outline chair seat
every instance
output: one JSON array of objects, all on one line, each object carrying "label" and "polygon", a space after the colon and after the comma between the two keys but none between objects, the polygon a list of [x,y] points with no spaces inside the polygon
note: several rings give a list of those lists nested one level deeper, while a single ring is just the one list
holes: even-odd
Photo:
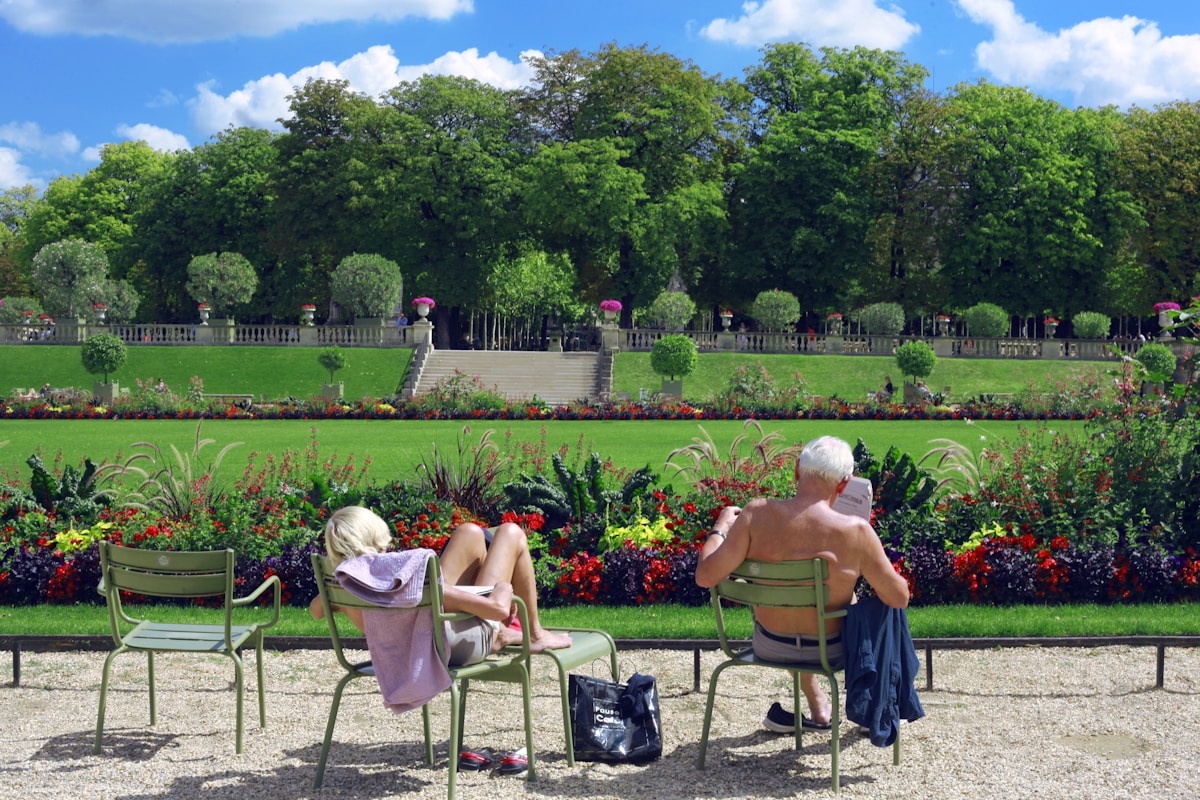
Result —
[{"label": "chair seat", "polygon": [[[223,625],[144,622],[121,638],[123,646],[133,649],[161,651],[225,653],[225,634]],[[231,626],[231,641],[235,650],[252,637],[259,629],[258,625]]]}]

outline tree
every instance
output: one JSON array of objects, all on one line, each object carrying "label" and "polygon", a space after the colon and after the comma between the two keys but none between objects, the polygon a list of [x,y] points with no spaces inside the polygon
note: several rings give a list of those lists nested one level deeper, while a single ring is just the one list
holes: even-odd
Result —
[{"label": "tree", "polygon": [[656,298],[647,311],[648,316],[666,330],[681,330],[696,316],[696,305],[691,299],[686,292],[674,291],[664,291]]},{"label": "tree", "polygon": [[837,306],[855,289],[851,278],[872,260],[868,235],[879,205],[871,180],[871,169],[894,136],[902,97],[916,93],[925,79],[925,69],[906,62],[899,53],[857,48],[850,50],[822,48],[819,56],[802,44],[789,43],[767,46],[760,63],[748,71],[746,84],[755,100],[745,136],[750,147],[747,159],[734,173],[732,185],[736,268],[749,289],[781,284],[817,307]]},{"label": "tree", "polygon": [[26,321],[25,316],[21,312],[28,311],[31,319],[44,312],[43,308],[36,298],[20,296],[5,296],[0,301],[0,324],[19,324]]},{"label": "tree", "polygon": [[21,250],[21,229],[38,203],[38,193],[33,185],[5,189],[0,195],[0,295],[30,295],[34,288],[27,271],[21,267],[19,255]]},{"label": "tree", "polygon": [[1152,383],[1160,383],[1170,379],[1175,369],[1176,363],[1176,356],[1168,346],[1155,342],[1143,345],[1133,357],[1145,368],[1145,379]]},{"label": "tree", "polygon": [[755,299],[751,309],[750,315],[765,331],[782,331],[799,319],[800,315],[800,305],[798,299],[791,293],[785,290],[774,289],[760,292]]},{"label": "tree", "polygon": [[112,334],[103,333],[87,338],[81,346],[81,357],[83,368],[93,375],[103,375],[103,383],[108,384],[109,380],[109,374],[116,371],[125,363],[127,356],[126,346],[123,340]]},{"label": "tree", "polygon": [[899,334],[903,328],[905,319],[903,308],[898,303],[884,303],[871,304],[858,312],[859,321],[865,331],[869,334],[891,336]]},{"label": "tree", "polygon": [[1085,311],[1076,314],[1071,318],[1074,336],[1083,339],[1106,339],[1111,326],[1111,319],[1106,315],[1097,312]]},{"label": "tree", "polygon": [[[611,43],[585,57],[574,51],[532,61],[536,72],[533,93],[521,99],[535,130],[550,142],[535,158],[539,171],[528,179],[538,189],[526,195],[526,219],[535,221],[547,249],[568,249],[579,270],[582,295],[593,301],[606,296],[623,300],[622,326],[630,326],[634,307],[646,305],[664,289],[676,269],[688,284],[695,282],[703,265],[711,260],[712,238],[726,228],[721,153],[723,116],[719,85],[690,63],[647,48],[621,48]],[[609,214],[591,213],[598,203],[608,206]],[[599,197],[591,195],[591,185],[599,186]]]},{"label": "tree", "polygon": [[335,372],[346,367],[348,363],[347,357],[337,345],[323,348],[319,351],[317,360],[321,367],[329,372],[330,385],[334,383]]},{"label": "tree", "polygon": [[402,281],[399,266],[394,262],[375,254],[360,254],[356,253],[343,258],[331,276],[330,293],[334,301],[346,312],[356,317],[384,317],[390,315],[399,300]]},{"label": "tree", "polygon": [[107,281],[108,261],[102,247],[76,239],[69,239],[48,244],[41,248],[33,259],[32,278],[41,293],[47,313],[57,317],[81,318],[98,298]]},{"label": "tree", "polygon": [[911,340],[901,345],[896,349],[895,356],[897,367],[902,374],[912,377],[914,381],[928,376],[934,369],[937,359],[933,350],[927,343],[917,340]]},{"label": "tree", "polygon": [[188,264],[188,279],[185,289],[197,303],[209,303],[218,316],[230,314],[234,306],[249,302],[258,284],[258,277],[253,267],[247,259],[239,253],[223,252],[197,256]]},{"label": "tree", "polygon": [[998,337],[1006,335],[1009,331],[1009,315],[1003,308],[991,303],[978,303],[965,310],[961,316],[967,327],[968,335],[982,337]]},{"label": "tree", "polygon": [[679,378],[685,377],[693,372],[698,362],[697,348],[691,338],[681,334],[662,336],[653,344],[650,361],[651,367],[654,372],[673,381]]}]

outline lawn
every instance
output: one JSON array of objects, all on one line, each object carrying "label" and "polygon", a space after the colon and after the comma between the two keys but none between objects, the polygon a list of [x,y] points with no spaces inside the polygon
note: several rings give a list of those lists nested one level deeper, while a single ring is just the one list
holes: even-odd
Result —
[{"label": "lawn", "polygon": [[[498,444],[508,451],[519,442],[536,443],[544,437],[548,449],[564,445],[611,458],[616,465],[633,469],[648,465],[661,474],[669,452],[709,433],[722,454],[745,427],[740,421],[502,421],[467,424],[451,421],[350,420],[206,420],[199,426],[203,436],[216,442],[201,451],[201,461],[207,461],[229,443],[243,442],[226,456],[221,472],[227,477],[240,471],[250,453],[301,451],[315,435],[323,456],[353,456],[360,466],[367,455],[372,461],[369,475],[381,482],[411,476],[416,465],[437,446],[442,453],[455,456],[459,440],[476,443],[484,431],[491,429]],[[21,420],[0,422],[0,468],[28,477],[24,461],[35,452],[48,462],[61,455],[65,464],[80,464],[85,456],[99,463],[135,453],[134,442],[149,441],[168,453],[170,445],[190,454],[196,439],[198,422],[181,420]],[[854,444],[860,436],[880,456],[891,445],[918,458],[932,448],[931,439],[949,438],[976,449],[996,444],[1031,423],[991,422],[968,425],[963,421],[906,420],[902,421],[848,421],[782,420],[761,422],[763,432],[778,432],[789,442],[803,441],[825,434],[836,435]],[[1082,422],[1040,423],[1061,430],[1081,428]]]}]

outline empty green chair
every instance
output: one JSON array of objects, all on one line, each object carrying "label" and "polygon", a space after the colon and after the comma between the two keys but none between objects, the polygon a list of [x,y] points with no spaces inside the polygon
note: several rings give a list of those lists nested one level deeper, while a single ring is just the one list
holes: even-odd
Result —
[{"label": "empty green chair", "polygon": [[[280,620],[281,582],[272,575],[247,596],[234,599],[235,551],[185,552],[142,550],[101,542],[101,592],[105,595],[115,648],[104,661],[93,752],[100,754],[111,666],[116,656],[129,651],[146,652],[151,725],[156,723],[155,653],[170,652],[224,655],[232,660],[235,670],[236,702],[236,753],[243,752],[243,661],[237,650],[252,645],[256,652],[260,726],[265,727],[265,694],[263,670],[263,632]],[[154,621],[154,606],[139,607],[135,612],[147,618],[134,617],[123,602],[122,593],[163,598],[218,597],[225,617],[222,624],[191,624]],[[231,618],[234,608],[256,605],[267,590],[272,589],[273,614],[267,622],[234,625]]]}]

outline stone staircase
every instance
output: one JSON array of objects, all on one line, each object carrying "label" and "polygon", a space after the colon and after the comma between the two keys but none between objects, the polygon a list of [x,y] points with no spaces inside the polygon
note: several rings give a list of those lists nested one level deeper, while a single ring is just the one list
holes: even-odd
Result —
[{"label": "stone staircase", "polygon": [[417,395],[426,392],[440,380],[453,375],[456,371],[479,377],[487,389],[494,389],[511,400],[535,397],[555,406],[579,400],[599,401],[607,393],[611,384],[612,356],[594,352],[463,351],[432,349],[426,355],[412,390]]}]

